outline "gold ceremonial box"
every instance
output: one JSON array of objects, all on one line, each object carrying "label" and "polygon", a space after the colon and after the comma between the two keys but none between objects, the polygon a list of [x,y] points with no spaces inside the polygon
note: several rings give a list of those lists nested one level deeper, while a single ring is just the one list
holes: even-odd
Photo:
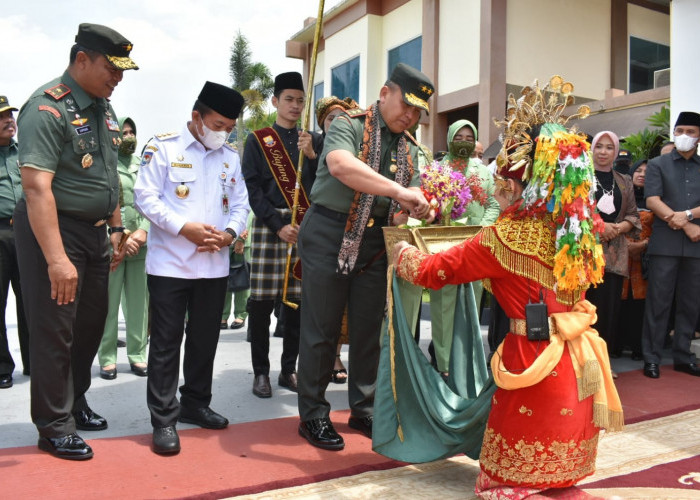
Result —
[{"label": "gold ceremonial box", "polygon": [[471,226],[437,226],[415,227],[383,227],[386,248],[388,257],[392,255],[394,245],[400,241],[406,241],[415,246],[423,252],[431,254],[446,250],[462,242],[466,239],[473,237],[481,230],[482,226],[475,225]]}]

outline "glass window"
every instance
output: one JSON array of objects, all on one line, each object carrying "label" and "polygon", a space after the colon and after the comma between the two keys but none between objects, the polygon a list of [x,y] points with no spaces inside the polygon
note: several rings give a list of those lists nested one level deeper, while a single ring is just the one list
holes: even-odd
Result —
[{"label": "glass window", "polygon": [[313,88],[313,105],[311,110],[313,117],[313,130],[319,132],[321,131],[320,126],[317,121],[316,116],[315,109],[315,105],[318,100],[324,96],[324,82],[320,82],[315,84]]},{"label": "glass window", "polygon": [[360,58],[358,56],[332,69],[331,72],[332,79],[331,94],[341,99],[349,96],[359,102],[359,68]]},{"label": "glass window", "polygon": [[392,72],[395,66],[399,63],[404,63],[416,69],[421,70],[422,37],[418,35],[418,37],[388,51],[388,67],[387,78]]},{"label": "glass window", "polygon": [[629,92],[631,93],[654,88],[654,72],[660,70],[670,68],[670,50],[669,46],[646,40],[634,37],[630,37],[630,41]]}]

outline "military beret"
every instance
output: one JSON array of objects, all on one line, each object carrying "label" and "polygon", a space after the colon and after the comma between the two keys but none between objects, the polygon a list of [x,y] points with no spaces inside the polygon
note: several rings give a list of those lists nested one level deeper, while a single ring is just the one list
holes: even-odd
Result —
[{"label": "military beret", "polygon": [[694,112],[686,111],[682,111],[679,115],[677,120],[675,126],[679,126],[683,125],[690,126],[696,126],[700,127],[700,114]]},{"label": "military beret", "polygon": [[89,23],[81,23],[75,39],[75,43],[84,48],[98,52],[104,55],[109,62],[119,70],[140,69],[136,64],[129,56],[133,46],[130,41],[114,30],[108,27],[101,25]]},{"label": "military beret", "polygon": [[218,113],[229,119],[237,119],[244,104],[244,98],[239,92],[229,87],[208,81],[204,85],[198,97],[199,101]]},{"label": "military beret", "polygon": [[14,111],[18,111],[18,109],[10,105],[10,104],[6,96],[0,96],[0,113],[4,112],[8,110]]},{"label": "military beret", "polygon": [[389,79],[390,80],[401,87],[404,103],[417,107],[429,112],[429,106],[427,101],[435,91],[434,86],[428,77],[414,68],[403,63],[398,63],[394,69]]},{"label": "military beret", "polygon": [[274,94],[279,96],[279,93],[286,89],[292,89],[304,91],[303,79],[301,74],[297,72],[288,72],[286,73],[281,73],[275,77],[274,88]]}]

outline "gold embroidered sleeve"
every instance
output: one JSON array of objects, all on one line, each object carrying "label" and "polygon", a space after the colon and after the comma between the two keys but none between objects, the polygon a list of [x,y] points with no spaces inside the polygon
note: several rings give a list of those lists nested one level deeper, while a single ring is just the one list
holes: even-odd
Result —
[{"label": "gold embroidered sleeve", "polygon": [[399,277],[416,285],[419,275],[419,269],[423,261],[426,259],[427,255],[423,253],[415,247],[407,247],[402,252],[400,256],[396,272]]}]

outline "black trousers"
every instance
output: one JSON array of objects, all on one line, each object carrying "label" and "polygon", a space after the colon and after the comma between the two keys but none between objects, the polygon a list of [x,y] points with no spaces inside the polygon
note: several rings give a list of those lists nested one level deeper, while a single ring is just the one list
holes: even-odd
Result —
[{"label": "black trousers", "polygon": [[585,296],[592,304],[596,306],[597,321],[593,326],[607,343],[607,348],[609,353],[619,352],[622,348],[620,344],[621,335],[619,335],[619,322],[621,306],[621,300],[622,288],[624,277],[614,273],[605,273],[603,282],[596,287],[592,287],[587,290]]},{"label": "black trousers", "polygon": [[694,362],[695,357],[690,350],[690,345],[700,313],[700,258],[651,255],[647,295],[645,304],[644,323],[642,334],[642,352],[646,363],[660,363],[674,292],[676,297],[675,330],[672,347],[674,363],[683,364]]},{"label": "black trousers", "polygon": [[[275,300],[254,300],[250,297],[247,304],[248,318],[248,329],[251,335],[251,356],[253,368],[255,375],[269,375],[270,367],[269,356],[270,316],[275,306]],[[283,304],[282,303],[278,320],[282,325],[284,334],[283,341],[283,351],[281,357],[281,371],[285,374],[290,374],[296,371],[296,363],[299,351],[300,312],[301,307],[296,310]]]},{"label": "black trousers", "polygon": [[15,235],[21,279],[24,290],[23,300],[30,334],[31,380],[31,415],[42,437],[58,437],[76,431],[71,412],[87,409],[85,395],[91,383],[91,367],[103,334],[108,302],[109,249],[105,226],[95,227],[89,223],[59,215],[58,222],[64,248],[68,257],[77,269],[78,285],[75,302],[59,306],[52,297],[47,263],[29,224],[25,203],[22,199],[16,206],[14,218]]},{"label": "black trousers", "polygon": [[[194,409],[209,406],[211,399],[213,367],[220,330],[220,322],[223,310],[227,284],[227,277],[211,279],[186,279],[149,275],[147,281],[150,299],[151,329],[148,363],[147,402],[151,415],[151,423],[155,429],[176,424],[181,405]],[[184,385],[179,388],[181,399],[179,404],[176,395],[179,377],[180,351],[183,335],[186,334],[184,347],[185,351],[183,365]],[[185,314],[188,318],[185,327]]]},{"label": "black trousers", "polygon": [[636,299],[632,297],[632,292],[630,288],[628,298],[621,301],[620,320],[620,344],[620,348],[629,347],[634,355],[642,352],[641,342],[645,304],[645,299]]},{"label": "black trousers", "polygon": [[355,270],[348,276],[340,276],[336,273],[338,253],[344,233],[345,222],[332,219],[318,213],[313,204],[305,216],[300,229],[298,247],[303,266],[301,327],[298,378],[298,398],[301,421],[329,416],[330,404],[324,396],[331,378],[344,309],[348,306],[349,360],[348,398],[352,415],[360,417],[372,415],[380,348],[379,338],[386,304],[386,285],[387,257],[376,258],[384,248],[384,238],[379,223],[365,230]]},{"label": "black trousers", "polygon": [[30,370],[29,339],[29,333],[23,306],[18,263],[14,231],[9,219],[0,219],[0,374],[13,374],[15,363],[9,349],[5,314],[10,283],[16,298],[16,313],[18,334],[24,374],[29,374]]}]

